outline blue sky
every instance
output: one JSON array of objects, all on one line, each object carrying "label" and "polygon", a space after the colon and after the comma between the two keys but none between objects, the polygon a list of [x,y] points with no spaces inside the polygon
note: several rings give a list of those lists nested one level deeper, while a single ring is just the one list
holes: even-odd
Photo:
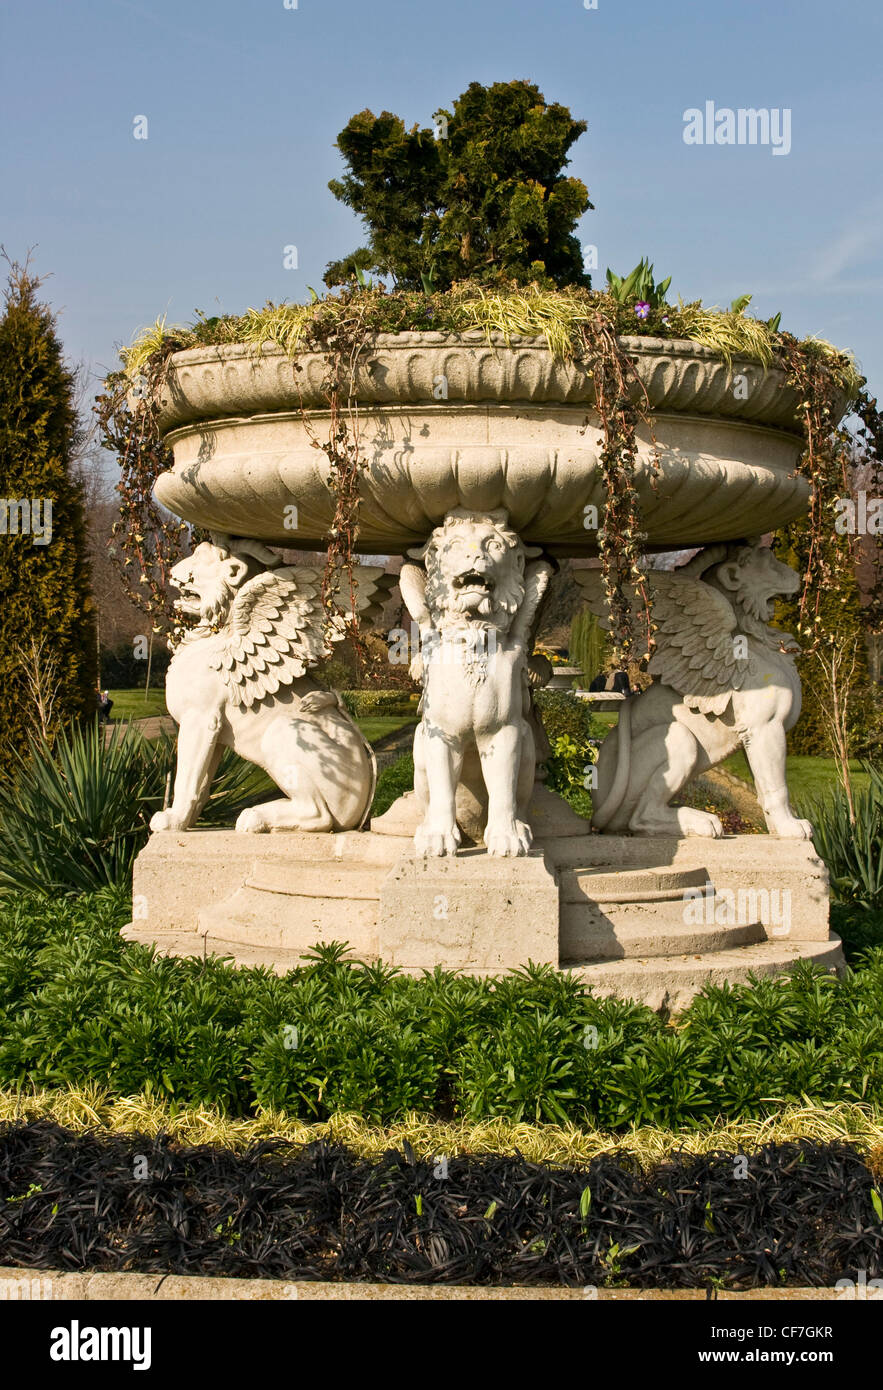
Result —
[{"label": "blue sky", "polygon": [[[865,0],[599,0],[592,11],[580,0],[299,0],[296,11],[278,0],[5,0],[0,9],[0,96],[3,130],[0,241],[18,259],[33,247],[71,359],[87,361],[98,379],[139,326],[166,312],[170,321],[187,321],[195,310],[240,312],[269,298],[305,298],[307,283],[319,286],[326,263],[360,245],[359,221],[326,190],[343,169],[333,141],[351,114],[369,106],[424,125],[471,82],[527,78],[589,124],[575,148],[570,172],[585,180],[596,209],[581,220],[580,239],[597,246],[600,266],[627,271],[646,253],[682,296],[721,304],[746,291],[763,317],[781,309],[783,326],[801,335],[816,333],[854,351],[874,390],[883,392],[881,63],[883,7]],[[719,107],[791,108],[792,149],[784,158],[761,146],[687,146],[682,113],[710,100]],[[298,270],[283,269],[283,247],[298,246]],[[148,139],[134,139],[133,120],[148,117]]]}]

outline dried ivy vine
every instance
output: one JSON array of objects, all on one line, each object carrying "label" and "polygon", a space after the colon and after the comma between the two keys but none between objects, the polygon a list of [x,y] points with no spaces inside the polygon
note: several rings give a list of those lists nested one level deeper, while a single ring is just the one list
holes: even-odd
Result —
[{"label": "dried ivy vine", "polygon": [[[837,500],[849,497],[852,486],[852,471],[859,460],[868,463],[875,484],[883,484],[879,460],[883,459],[883,425],[876,401],[863,387],[850,402],[841,377],[831,366],[830,357],[811,341],[802,343],[784,333],[780,357],[790,385],[800,393],[799,415],[805,447],[798,467],[809,483],[808,545],[799,604],[800,636],[807,654],[838,638],[824,618],[821,601],[825,592],[836,592],[855,569],[860,536],[836,529],[833,513]],[[874,550],[873,566],[879,578],[883,548],[878,540]],[[883,617],[879,593],[876,597],[876,625]],[[860,422],[855,432],[845,422],[851,417]]]},{"label": "dried ivy vine", "polygon": [[[181,625],[168,584],[170,570],[202,532],[166,513],[153,498],[153,487],[160,474],[173,468],[173,453],[163,442],[159,427],[159,402],[171,354],[184,346],[172,334],[144,364],[134,382],[124,369],[109,375],[95,405],[102,445],[117,456],[120,469],[118,518],[114,524],[110,551],[130,600],[151,616],[157,633],[164,623],[175,633]],[[368,335],[358,312],[350,319],[325,322],[318,316],[304,334],[300,349],[322,353],[325,367],[320,389],[328,411],[328,438],[320,439],[298,386],[302,415],[313,447],[325,452],[329,465],[328,486],[334,502],[322,584],[322,601],[328,630],[344,628],[362,676],[371,684],[381,679],[378,654],[369,650],[361,633],[357,609],[354,571],[361,499],[359,481],[368,464],[361,454],[358,407],[355,392],[358,363]],[[295,356],[292,365],[297,378],[304,368]],[[347,616],[341,621],[340,593]]]},{"label": "dried ivy vine", "polygon": [[[658,472],[658,453],[653,435],[648,396],[633,360],[622,347],[613,324],[599,313],[592,324],[582,329],[581,358],[594,383],[595,403],[602,429],[603,443],[599,458],[605,493],[604,521],[598,532],[599,553],[615,661],[625,668],[633,662],[644,668],[650,656],[652,636],[651,603],[646,572],[641,564],[646,533],[642,529],[640,501],[635,483],[638,458],[637,425],[643,421],[653,441],[651,460],[652,477]],[[643,611],[636,615],[633,594],[637,596]]]},{"label": "dried ivy vine", "polygon": [[109,553],[120,574],[128,599],[152,618],[154,631],[161,632],[163,622],[173,628],[179,623],[169,592],[169,573],[188,547],[192,528],[160,507],[153,497],[153,487],[160,474],[172,467],[172,451],[163,443],[158,424],[158,397],[171,349],[154,355],[134,382],[121,370],[107,376],[104,392],[97,397],[94,409],[98,419],[100,443],[117,457],[121,477],[116,488],[120,501],[118,516],[113,525]]},{"label": "dried ivy vine", "polygon": [[[330,470],[327,481],[335,506],[328,534],[322,589],[322,599],[328,631],[341,624],[341,591],[347,615],[342,623],[362,677],[370,683],[381,683],[378,656],[368,648],[360,628],[354,570],[361,501],[360,479],[368,465],[361,451],[360,426],[356,388],[358,365],[367,339],[364,323],[358,314],[351,320],[337,320],[326,326],[318,318],[305,336],[304,347],[323,353],[325,370],[320,388],[328,409],[328,436],[324,441],[319,438],[298,386],[301,412],[312,446],[326,453]],[[296,377],[303,373],[303,365],[294,358],[293,365]]]},{"label": "dried ivy vine", "polygon": [[[361,449],[357,383],[360,362],[370,331],[441,327],[456,331],[444,316],[462,315],[461,292],[445,295],[388,295],[378,286],[367,292],[354,286],[330,301],[319,299],[294,340],[286,337],[282,310],[264,311],[263,323],[279,315],[280,332],[270,341],[290,352],[296,380],[303,370],[298,354],[315,351],[324,357],[325,368],[320,390],[327,410],[328,438],[319,438],[316,415],[300,404],[311,445],[327,454],[328,485],[334,506],[328,537],[321,595],[330,623],[342,591],[355,610],[354,564],[359,533],[361,481],[368,465]],[[651,592],[643,558],[644,533],[636,481],[639,425],[644,426],[652,442],[651,483],[660,467],[646,388],[619,335],[634,328],[623,308],[596,294],[592,313],[583,315],[571,340],[573,354],[594,381],[595,404],[603,435],[599,461],[605,493],[604,519],[597,536],[615,655],[624,665],[646,666],[652,646]],[[165,333],[156,351],[142,361],[136,382],[123,370],[110,374],[96,405],[104,445],[119,457],[121,506],[114,530],[113,552],[130,598],[157,621],[177,622],[167,589],[168,573],[194,535],[188,525],[165,513],[152,498],[155,479],[172,466],[172,456],[158,432],[158,400],[171,353],[199,342],[235,342],[241,321],[203,320],[190,329]],[[801,636],[820,641],[819,597],[837,584],[854,561],[855,545],[835,533],[832,512],[835,500],[849,491],[849,466],[856,461],[857,436],[837,421],[849,393],[841,360],[825,345],[777,332],[771,365],[781,366],[800,395],[800,421],[806,444],[799,467],[810,483],[809,544],[801,601]],[[883,456],[883,424],[875,401],[861,389],[851,408],[861,421],[861,446],[881,482],[878,462]],[[361,635],[357,617],[347,619],[346,630],[363,675],[371,684],[383,674]],[[647,325],[658,333],[676,331],[678,326],[664,317]]]}]

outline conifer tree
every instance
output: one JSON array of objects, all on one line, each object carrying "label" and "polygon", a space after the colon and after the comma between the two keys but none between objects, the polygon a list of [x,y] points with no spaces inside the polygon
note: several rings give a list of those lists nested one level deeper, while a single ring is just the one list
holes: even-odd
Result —
[{"label": "conifer tree", "polygon": [[591,287],[574,230],[578,220],[591,205],[584,183],[563,173],[571,146],[587,128],[584,122],[574,120],[567,106],[547,103],[538,88],[524,80],[483,86],[475,81],[454,103],[453,111],[436,112],[434,128],[406,127],[402,119],[386,111],[377,117],[369,109],[353,116],[336,141],[349,170],[343,179],[328,184],[335,196],[362,216],[369,234],[368,245],[327,267],[325,283],[332,286],[350,279],[357,268],[393,275],[400,288],[445,290],[454,282],[470,279],[486,284],[505,281]]},{"label": "conifer tree", "polygon": [[10,263],[3,316],[0,320],[0,692],[0,777],[9,775],[13,750],[26,751],[28,733],[42,731],[50,740],[63,725],[95,716],[97,670],[81,489],[71,471],[78,431],[73,375],[65,365],[53,313],[39,298],[40,281],[26,266]]}]

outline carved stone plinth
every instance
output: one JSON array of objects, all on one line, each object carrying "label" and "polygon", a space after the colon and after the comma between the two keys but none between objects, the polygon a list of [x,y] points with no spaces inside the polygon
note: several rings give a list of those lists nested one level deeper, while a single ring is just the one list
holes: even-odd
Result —
[{"label": "carved stone plinth", "polygon": [[497,974],[518,968],[528,962],[559,964],[559,887],[557,873],[540,851],[509,861],[490,857],[481,850],[472,850],[455,858],[425,859],[409,854],[400,858],[381,884],[378,937],[383,961],[408,971],[432,970],[437,964],[469,974]]},{"label": "carved stone plinth", "polygon": [[122,934],[172,955],[225,955],[241,965],[268,965],[281,974],[297,965],[306,951],[319,942],[347,940],[355,957],[369,963],[381,959],[412,971],[439,966],[481,974],[498,974],[533,959],[575,971],[596,993],[641,999],[655,1007],[682,1008],[707,982],[736,982],[786,971],[801,959],[842,970],[841,944],[828,930],[827,874],[810,843],[750,835],[719,839],[569,835],[536,840],[528,857],[498,860],[475,848],[452,858],[415,861],[411,836],[358,832],[317,835],[297,831],[250,838],[227,830],[155,835],[135,861],[134,920]]}]

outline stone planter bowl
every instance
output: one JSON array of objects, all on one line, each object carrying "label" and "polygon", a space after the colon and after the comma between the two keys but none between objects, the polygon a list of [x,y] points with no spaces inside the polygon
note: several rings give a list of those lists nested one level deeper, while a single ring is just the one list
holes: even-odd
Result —
[{"label": "stone planter bowl", "polygon": [[[561,555],[593,555],[598,539],[588,507],[595,506],[603,526],[604,487],[599,462],[601,437],[591,377],[572,362],[555,359],[540,338],[490,339],[480,330],[454,335],[426,332],[375,335],[364,350],[355,381],[353,420],[367,466],[361,486],[359,550],[364,553],[400,553],[422,541],[452,507],[504,508],[523,539]],[[257,355],[245,345],[223,345],[175,353],[160,391],[160,426],[174,453],[174,467],[157,481],[156,497],[179,516],[204,527],[307,549],[325,543],[334,508],[327,457],[311,440],[327,441],[329,413],[320,390],[326,362],[319,353],[303,352],[293,361],[275,347]],[[652,411],[660,471],[653,482],[653,439],[642,429],[635,473],[648,549],[671,549],[745,537],[778,528],[805,512],[810,488],[794,471],[802,448],[796,415],[799,398],[781,370],[736,357],[730,367],[709,350],[691,342],[632,337],[622,340],[634,357]]]}]

